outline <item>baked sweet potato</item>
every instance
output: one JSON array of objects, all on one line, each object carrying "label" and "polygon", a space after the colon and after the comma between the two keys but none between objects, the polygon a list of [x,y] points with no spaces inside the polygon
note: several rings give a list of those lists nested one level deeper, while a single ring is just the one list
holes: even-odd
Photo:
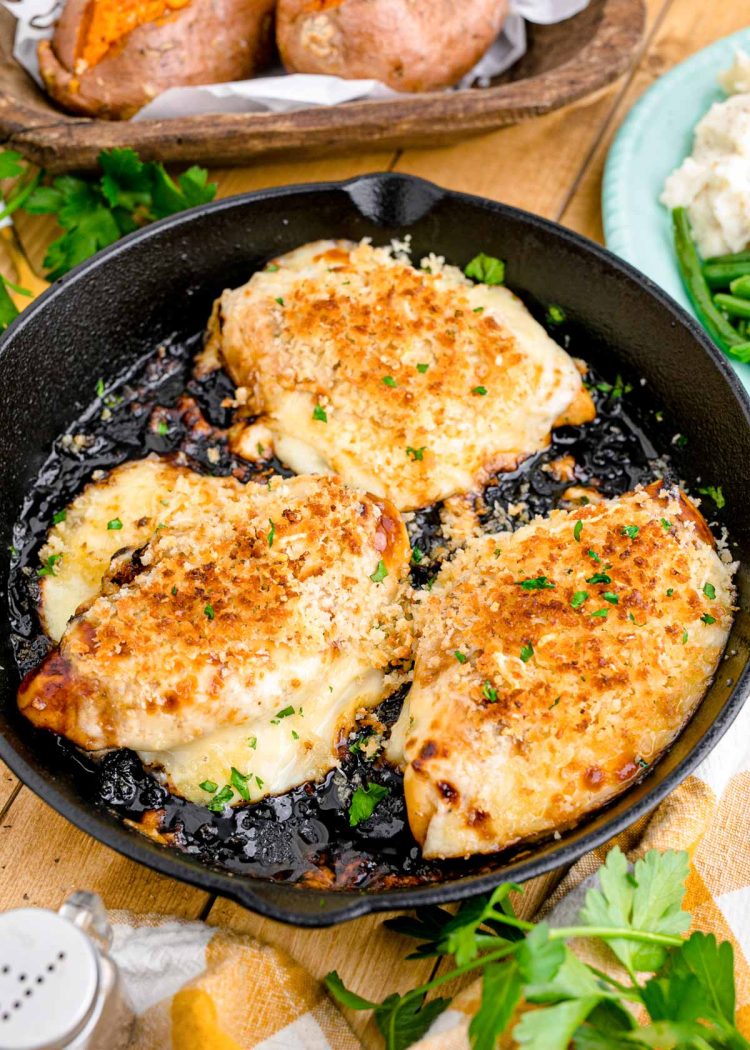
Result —
[{"label": "baked sweet potato", "polygon": [[39,46],[40,71],[48,92],[64,109],[87,116],[111,119],[127,119],[166,88],[220,82],[249,78],[271,59],[272,48],[272,25],[275,0],[67,0],[51,41],[42,41]]},{"label": "baked sweet potato", "polygon": [[374,78],[399,91],[426,91],[453,85],[472,68],[498,35],[507,14],[508,0],[473,0],[466,2],[451,0],[279,0],[277,11],[277,41],[285,67],[291,72],[330,74],[349,79]]}]

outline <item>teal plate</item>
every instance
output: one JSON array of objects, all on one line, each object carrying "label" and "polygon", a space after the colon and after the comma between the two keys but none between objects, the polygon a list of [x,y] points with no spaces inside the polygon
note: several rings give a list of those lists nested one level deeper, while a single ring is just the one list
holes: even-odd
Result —
[{"label": "teal plate", "polygon": [[[605,240],[609,249],[650,277],[690,313],[695,314],[683,288],[674,253],[669,212],[659,201],[666,177],[691,153],[694,127],[712,104],[726,97],[717,84],[717,73],[730,66],[739,46],[750,52],[750,29],[745,29],[720,40],[698,52],[657,80],[635,105],[622,125],[609,152],[604,175],[602,205]],[[733,365],[746,388],[750,391],[750,366],[732,361]]]}]

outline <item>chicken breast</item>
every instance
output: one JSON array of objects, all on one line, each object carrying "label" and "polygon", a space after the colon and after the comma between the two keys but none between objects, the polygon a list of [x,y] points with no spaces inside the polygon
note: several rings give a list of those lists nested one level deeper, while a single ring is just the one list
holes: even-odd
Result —
[{"label": "chicken breast", "polygon": [[[125,504],[128,490],[153,495],[148,485],[165,483],[166,521],[157,521],[144,545],[117,553],[98,591],[67,626],[58,647],[21,684],[18,707],[37,726],[58,732],[86,750],[129,747],[164,770],[175,792],[205,803],[229,787],[229,802],[254,799],[318,777],[337,763],[337,745],[360,707],[376,704],[389,690],[389,668],[410,656],[410,636],[401,601],[411,549],[396,509],[384,501],[352,489],[334,477],[273,478],[268,486],[242,485],[231,478],[208,478],[177,469],[177,479],[150,462],[118,468],[97,488],[92,485],[69,510],[64,526],[71,532],[69,565],[86,559],[74,526],[81,524],[84,536],[105,490],[108,508]],[[143,507],[129,506],[136,543]],[[70,573],[71,589],[79,599],[81,574]],[[55,585],[63,587],[64,551]],[[48,587],[43,602],[60,605]],[[62,541],[62,533],[50,538],[50,545]]]},{"label": "chicken breast", "polygon": [[[433,260],[429,268],[418,269],[384,248],[328,241],[309,244],[277,259],[240,288],[225,292],[216,303],[201,368],[224,365],[235,383],[246,414],[269,426],[277,455],[297,473],[338,473],[347,481],[391,500],[401,510],[417,508],[478,487],[489,472],[515,468],[519,461],[545,445],[556,422],[585,422],[595,414],[574,361],[558,346],[507,287],[472,284],[461,271]],[[240,455],[246,450],[240,436],[235,446]]]},{"label": "chicken breast", "polygon": [[733,609],[732,568],[719,559],[702,516],[680,493],[656,485],[572,512],[557,511],[512,533],[478,538],[441,570],[420,611],[414,684],[390,743],[390,757],[405,766],[405,792],[411,829],[429,859],[495,852],[519,841],[574,824],[585,814],[620,793],[662,753],[698,705],[715,671],[732,623]]}]

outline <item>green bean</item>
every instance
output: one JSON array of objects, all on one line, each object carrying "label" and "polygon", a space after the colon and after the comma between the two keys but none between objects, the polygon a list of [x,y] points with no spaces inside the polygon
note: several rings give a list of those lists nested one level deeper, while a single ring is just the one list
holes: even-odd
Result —
[{"label": "green bean", "polygon": [[672,213],[674,240],[679,269],[688,294],[698,316],[708,333],[721,348],[728,351],[733,347],[744,342],[737,330],[729,323],[714,303],[702,271],[700,259],[691,235],[690,223],[684,208],[675,208]]},{"label": "green bean", "polygon": [[703,267],[703,275],[711,288],[720,288],[729,286],[732,281],[743,276],[750,275],[750,260],[730,263],[706,263]]},{"label": "green bean", "polygon": [[750,250],[746,250],[735,253],[731,253],[713,257],[705,260],[705,265],[712,265],[717,264],[746,262],[750,260]]},{"label": "green bean", "polygon": [[730,283],[730,292],[734,295],[744,299],[750,299],[750,274],[742,277],[737,278]]},{"label": "green bean", "polygon": [[720,293],[713,297],[714,304],[721,310],[732,317],[745,318],[750,318],[750,301],[731,295]]}]

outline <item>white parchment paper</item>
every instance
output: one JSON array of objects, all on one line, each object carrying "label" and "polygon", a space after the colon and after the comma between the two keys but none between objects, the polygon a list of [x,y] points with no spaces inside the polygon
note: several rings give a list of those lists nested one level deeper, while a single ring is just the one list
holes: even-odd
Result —
[{"label": "white parchment paper", "polygon": [[[333,76],[306,74],[285,74],[281,69],[249,80],[201,86],[171,88],[158,96],[135,115],[134,120],[165,119],[208,113],[281,112],[323,105],[327,106],[360,99],[375,99],[398,96],[397,92],[374,80],[347,80]],[[550,24],[570,18],[588,6],[589,0],[511,0],[510,12],[501,35],[459,86],[480,84],[504,71],[526,53],[526,21],[542,24]],[[18,19],[14,51],[15,57],[36,81],[41,84],[36,55],[38,41],[52,36],[54,24],[63,6],[62,0],[0,0],[1,4]]]}]

